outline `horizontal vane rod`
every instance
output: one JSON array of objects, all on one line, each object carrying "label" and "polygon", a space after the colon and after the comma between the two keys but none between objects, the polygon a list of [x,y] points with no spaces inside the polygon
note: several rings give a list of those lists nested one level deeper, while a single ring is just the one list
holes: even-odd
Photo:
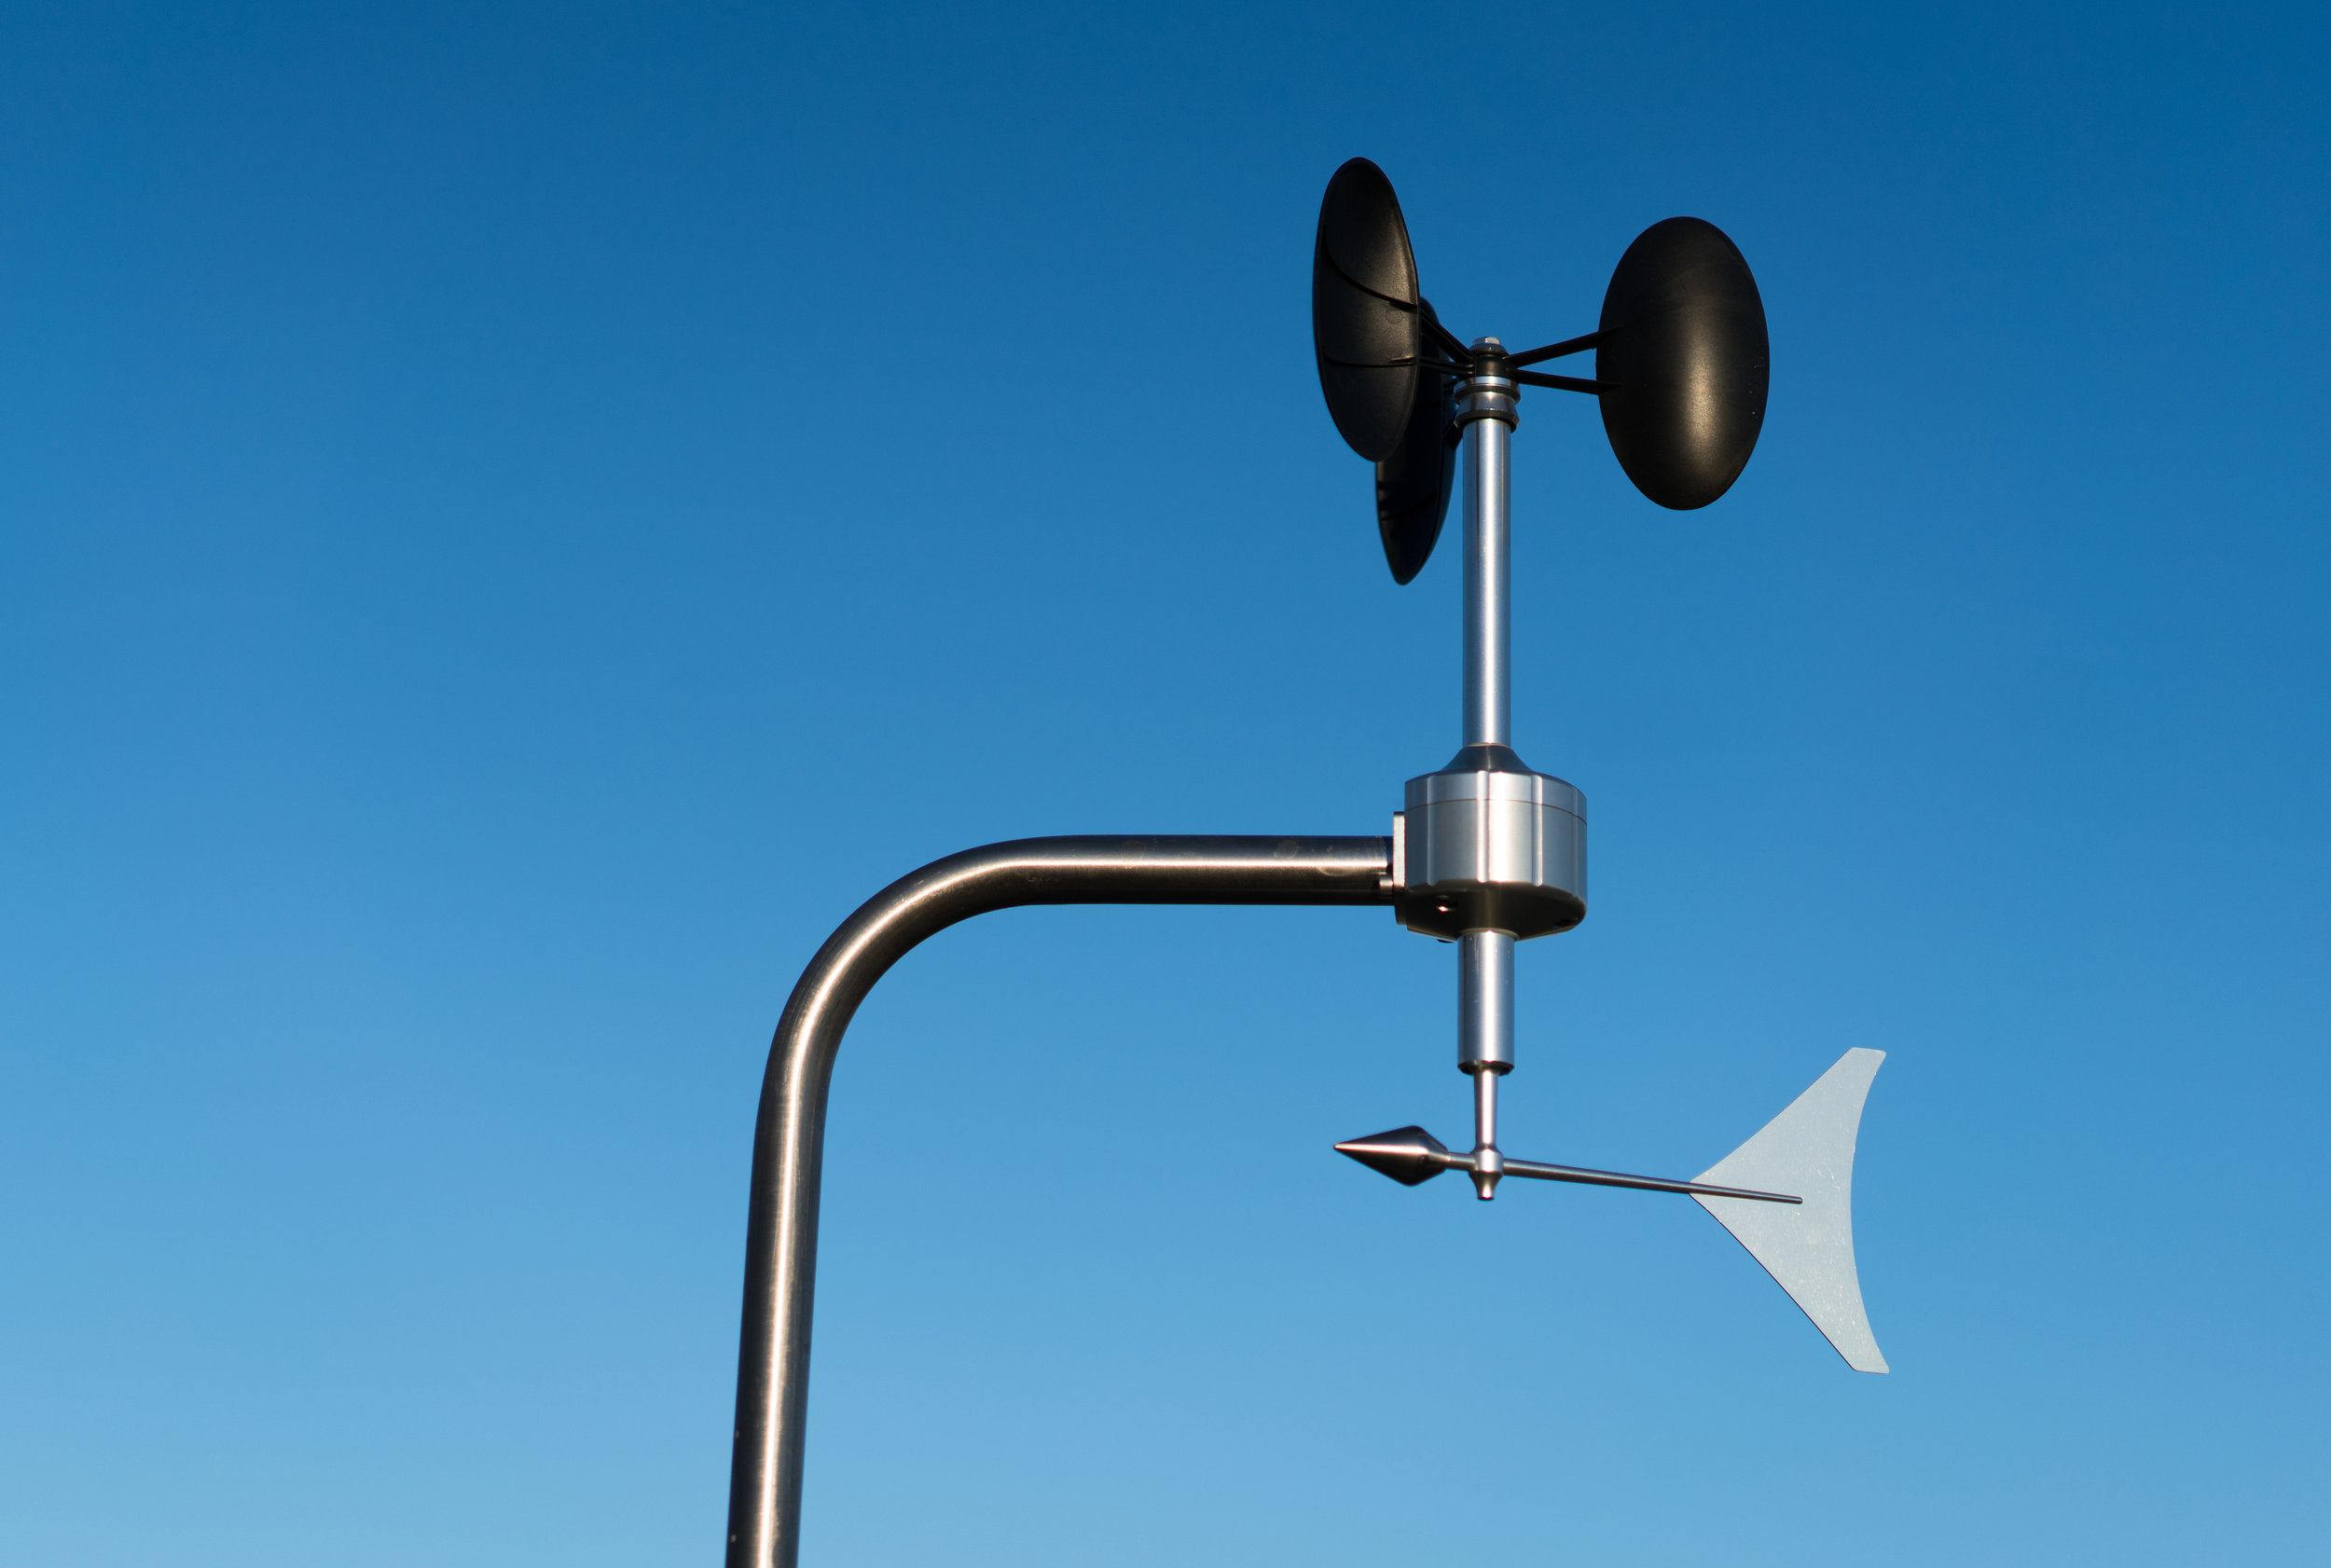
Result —
[{"label": "horizontal vane rod", "polygon": [[[1446,1171],[1477,1172],[1476,1151],[1460,1152],[1448,1148],[1420,1127],[1412,1126],[1336,1144],[1334,1149],[1405,1185],[1418,1185]],[[1804,1200],[1796,1195],[1526,1161],[1498,1156],[1500,1172],[1504,1176],[1798,1205]]]},{"label": "horizontal vane rod", "polygon": [[[1798,1196],[1724,1187],[1689,1181],[1636,1176],[1509,1159],[1504,1161],[1504,1175],[1510,1176],[1692,1195],[1724,1197],[1792,1204],[1803,1202]],[[1469,1156],[1452,1156],[1469,1169]]]}]

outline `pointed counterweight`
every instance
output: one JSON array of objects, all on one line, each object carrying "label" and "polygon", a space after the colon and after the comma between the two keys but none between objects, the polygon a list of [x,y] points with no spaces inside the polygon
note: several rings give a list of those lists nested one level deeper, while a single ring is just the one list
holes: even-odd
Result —
[{"label": "pointed counterweight", "polygon": [[1778,1188],[1802,1195],[1802,1204],[1788,1207],[1694,1194],[1695,1200],[1732,1234],[1796,1303],[1855,1370],[1882,1374],[1889,1370],[1869,1324],[1857,1279],[1852,1228],[1851,1188],[1858,1125],[1867,1094],[1885,1052],[1855,1048],[1746,1143],[1697,1178],[1699,1182],[1733,1187]]},{"label": "pointed counterweight", "polygon": [[1366,1137],[1335,1144],[1335,1150],[1375,1171],[1409,1187],[1418,1185],[1449,1169],[1448,1148],[1421,1127],[1414,1125]]}]

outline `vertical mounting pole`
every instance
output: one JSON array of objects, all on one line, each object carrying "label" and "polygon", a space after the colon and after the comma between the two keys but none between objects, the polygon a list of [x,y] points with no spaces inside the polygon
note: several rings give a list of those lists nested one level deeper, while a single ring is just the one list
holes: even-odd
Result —
[{"label": "vertical mounting pole", "polygon": [[[1518,384],[1511,378],[1498,339],[1484,337],[1474,341],[1475,373],[1465,382],[1459,417],[1464,428],[1465,516],[1464,746],[1510,749],[1510,671],[1509,458]],[[1476,1135],[1472,1176],[1479,1198],[1492,1200],[1504,1165],[1497,1143],[1497,1080],[1513,1066],[1513,935],[1506,930],[1469,930],[1460,937],[1459,1067],[1475,1080]]]}]

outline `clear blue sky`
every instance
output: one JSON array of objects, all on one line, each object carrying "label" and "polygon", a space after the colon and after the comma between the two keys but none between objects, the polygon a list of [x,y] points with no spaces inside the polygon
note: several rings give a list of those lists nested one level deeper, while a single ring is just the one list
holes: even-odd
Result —
[{"label": "clear blue sky", "polygon": [[1884,1049],[1857,1171],[1862,1277],[1891,1378],[1856,1377],[1695,1207],[1641,1194],[1394,1189],[1327,1145],[1412,1120],[1457,1135],[1451,954],[1373,912],[1060,910],[988,916],[920,950],[875,994],[844,1052],[833,1117],[806,1526],[812,1564],[2311,1564],[2331,1534],[2325,1218],[2326,825],[2326,33],[2315,7],[170,7],[17,4],[0,21],[0,1556],[37,1568],[707,1564],[721,1547],[750,1121],[768,1032],[800,966],[857,901],[919,862],[978,842],[1062,831],[1370,833],[1457,741],[1454,563],[1396,589],[1375,549],[1368,480],[1320,407],[1306,339],[1310,226],[1328,173],[1364,153],[1399,185],[1429,293],[1457,331],[1535,342],[1586,330],[1626,241],[1678,212],[1724,226],[1757,268],[1773,331],[1772,415],[1744,481],[1706,513],[1663,514],[1624,485],[1585,400],[1530,393],[1517,444],[1517,746],[1593,803],[1594,913],[1577,933],[1526,945],[1508,1144],[1526,1156],[1683,1174],[1714,1162],[1850,1046]]}]

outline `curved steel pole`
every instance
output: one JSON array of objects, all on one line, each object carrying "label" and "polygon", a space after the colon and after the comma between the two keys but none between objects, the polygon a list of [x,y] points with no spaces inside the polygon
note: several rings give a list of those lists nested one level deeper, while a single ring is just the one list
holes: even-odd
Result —
[{"label": "curved steel pole", "polygon": [[1132,838],[1094,836],[1020,840],[972,849],[936,861],[899,880],[862,906],[821,948],[793,992],[776,1031],[760,1102],[753,1153],[726,1568],[796,1568],[823,1125],[832,1070],[844,1031],[873,984],[908,950],[941,929],[981,913],[1020,905],[1085,903],[1368,905],[1393,902],[1389,839],[1372,837],[1294,838],[1187,836]]}]

